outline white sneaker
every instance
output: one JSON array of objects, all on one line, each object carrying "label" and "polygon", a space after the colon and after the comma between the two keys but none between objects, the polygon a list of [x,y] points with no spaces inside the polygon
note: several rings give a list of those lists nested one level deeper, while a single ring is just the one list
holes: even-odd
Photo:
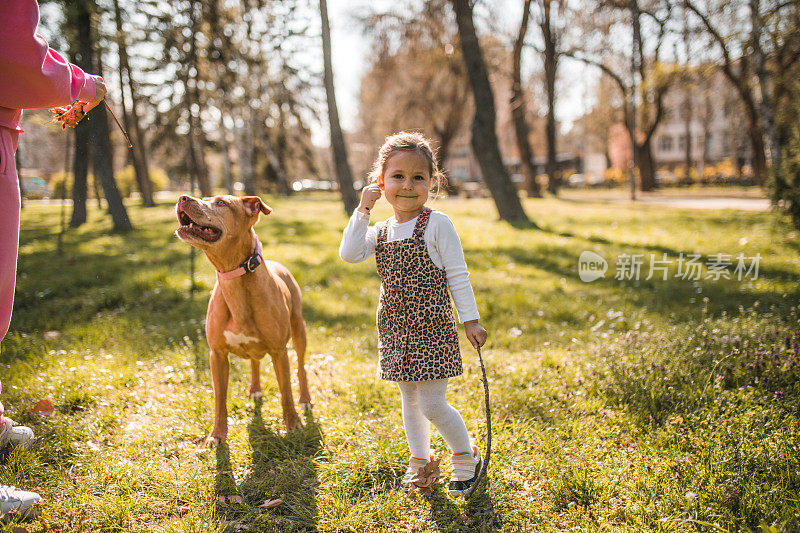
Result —
[{"label": "white sneaker", "polygon": [[34,505],[43,499],[36,492],[23,491],[12,486],[0,485],[0,516],[3,519],[9,518],[9,512],[14,516],[28,517]]},{"label": "white sneaker", "polygon": [[473,452],[454,455],[452,457],[452,464],[453,470],[451,480],[448,487],[448,492],[454,496],[461,496],[475,482],[482,463],[482,459],[477,447],[473,446]]},{"label": "white sneaker", "polygon": [[0,449],[5,447],[6,445],[19,446],[26,446],[33,440],[34,436],[33,432],[29,427],[17,425],[13,420],[6,417],[3,417],[0,427]]}]

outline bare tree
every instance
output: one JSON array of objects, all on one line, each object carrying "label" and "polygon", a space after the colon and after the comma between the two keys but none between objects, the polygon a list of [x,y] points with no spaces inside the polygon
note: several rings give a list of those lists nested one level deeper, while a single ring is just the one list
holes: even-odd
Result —
[{"label": "bare tree", "polygon": [[[116,42],[118,50],[119,62],[118,70],[120,95],[123,122],[127,131],[134,137],[133,146],[130,151],[135,175],[142,201],[144,206],[154,206],[153,189],[150,178],[146,152],[146,144],[141,127],[137,105],[138,95],[134,78],[131,74],[125,35],[122,22],[122,14],[118,0],[113,0],[116,29]],[[126,79],[131,99],[130,112],[126,105],[124,80]]]},{"label": "bare tree", "polygon": [[471,144],[475,155],[479,163],[483,177],[493,197],[501,219],[509,222],[520,223],[530,223],[520,201],[516,188],[512,182],[504,165],[500,154],[496,132],[496,117],[493,94],[474,25],[472,7],[469,0],[451,0],[455,13],[463,56],[472,89],[475,106],[475,114],[473,119]]},{"label": "bare tree", "polygon": [[[635,145],[634,151],[639,169],[641,189],[645,191],[653,190],[657,185],[655,178],[656,162],[653,156],[652,143],[654,134],[664,115],[664,98],[675,77],[675,69],[664,62],[662,56],[671,18],[672,6],[667,0],[656,0],[643,9],[638,0],[623,1],[619,0],[599,0],[598,9],[586,22],[586,29],[594,34],[588,35],[584,46],[563,51],[562,55],[597,67],[614,81],[629,103],[633,97],[637,99],[636,127],[634,131],[632,110],[625,106],[625,121]],[[647,31],[639,32],[640,37],[637,41],[636,53],[637,57],[636,66],[639,79],[637,95],[633,94],[629,81],[630,50],[615,50],[609,46],[615,41],[613,31],[626,21],[647,21]]]},{"label": "bare tree", "polygon": [[202,103],[200,87],[200,75],[201,69],[198,45],[198,38],[202,33],[201,28],[204,13],[202,0],[190,0],[187,6],[187,13],[191,22],[189,30],[187,62],[181,76],[184,87],[184,103],[188,117],[189,130],[187,139],[189,147],[190,166],[201,193],[204,196],[211,196],[212,188],[206,158],[206,138],[200,113]]},{"label": "bare tree", "polygon": [[544,42],[544,67],[547,104],[546,138],[547,144],[547,158],[546,171],[548,175],[548,190],[553,194],[557,194],[560,182],[560,176],[557,169],[555,102],[556,95],[555,88],[557,65],[558,65],[557,40],[556,32],[554,27],[551,6],[551,0],[541,0],[542,16],[539,22]]},{"label": "bare tree", "polygon": [[75,139],[73,163],[72,211],[69,225],[74,228],[80,226],[87,221],[87,210],[86,203],[88,196],[88,184],[87,180],[88,174],[90,154],[90,126],[85,119],[76,125],[74,133]]},{"label": "bare tree", "polygon": [[471,106],[469,83],[458,44],[458,30],[450,15],[448,0],[428,0],[420,5],[410,2],[401,5],[393,12],[369,13],[362,21],[366,30],[373,38],[374,58],[371,67],[361,80],[361,133],[372,143],[380,142],[389,132],[410,129],[419,129],[436,141],[439,168],[444,169],[454,141],[461,130]]},{"label": "bare tree", "polygon": [[[786,70],[797,61],[799,54],[794,53],[784,54],[785,49],[791,50],[795,45],[792,39],[785,39],[780,22],[782,13],[796,7],[795,2],[772,2],[763,10],[760,0],[738,0],[724,4],[710,0],[702,4],[695,0],[685,0],[685,5],[697,18],[713,44],[719,49],[722,57],[721,68],[726,77],[733,86],[743,105],[747,122],[747,129],[752,151],[753,172],[757,183],[764,184],[767,173],[767,150],[772,165],[780,163],[780,149],[772,102],[772,85],[767,74],[767,54],[763,47],[765,42],[770,44],[772,54],[782,63],[781,67]],[[748,15],[729,22],[728,26],[721,24],[723,9],[725,13]],[[771,27],[766,32],[765,20],[771,21]],[[740,31],[741,26],[749,27],[749,31]]]},{"label": "bare tree", "polygon": [[[80,149],[76,146],[76,180],[75,189],[82,187],[83,214],[73,212],[71,226],[77,226],[85,221],[85,178],[88,165],[88,155],[84,149],[88,146],[87,139],[92,145],[92,159],[95,178],[102,186],[108,205],[108,209],[113,221],[114,230],[127,231],[133,229],[113,175],[112,157],[107,114],[104,106],[97,106],[86,117],[80,130],[76,129],[76,141],[82,145]],[[97,6],[93,1],[77,2],[67,12],[67,24],[73,22],[78,29],[77,39],[79,54],[76,64],[88,72],[100,72],[99,63],[95,66],[95,43],[93,19],[92,15]],[[78,170],[84,175],[82,184],[78,182]],[[77,161],[82,156],[86,160],[80,163],[80,169]]]},{"label": "bare tree", "polygon": [[[683,94],[683,111],[682,109],[684,124],[684,160],[685,174],[683,180],[686,183],[691,183],[692,157],[692,136],[691,125],[693,121],[695,113],[694,96],[698,88],[695,77],[696,72],[690,65],[691,48],[690,45],[690,34],[688,26],[687,14],[684,9],[682,25],[682,37],[684,52],[684,63],[680,77]],[[675,55],[677,58],[677,42],[675,45],[676,51]]]},{"label": "bare tree", "polygon": [[523,13],[519,31],[515,41],[512,56],[512,94],[510,102],[517,146],[520,154],[520,161],[525,179],[525,186],[530,197],[542,197],[539,185],[536,181],[536,173],[533,161],[533,154],[529,140],[529,128],[526,118],[526,103],[521,78],[521,58],[530,17],[530,8],[531,0],[523,0]]},{"label": "bare tree", "polygon": [[351,170],[347,158],[346,146],[341,128],[335,96],[331,52],[330,26],[329,24],[326,0],[320,0],[320,6],[324,67],[324,82],[327,99],[328,114],[330,130],[330,139],[337,179],[339,184],[340,191],[346,212],[350,214],[356,209],[358,202],[354,188]]}]

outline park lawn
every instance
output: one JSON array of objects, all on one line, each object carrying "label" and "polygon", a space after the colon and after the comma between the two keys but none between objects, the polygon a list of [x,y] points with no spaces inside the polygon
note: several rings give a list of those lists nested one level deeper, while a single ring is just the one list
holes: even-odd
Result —
[{"label": "park lawn", "polygon": [[[0,356],[4,402],[9,416],[32,427],[39,438],[30,448],[0,453],[0,482],[38,491],[45,499],[40,520],[25,523],[29,531],[474,531],[639,530],[794,531],[800,529],[800,292],[800,237],[782,214],[687,210],[655,206],[607,205],[549,199],[524,201],[528,213],[542,229],[500,223],[491,200],[437,200],[432,206],[450,214],[461,237],[488,340],[484,353],[491,390],[494,436],[488,481],[467,504],[442,491],[450,472],[446,446],[434,430],[435,453],[443,456],[443,481],[433,496],[410,499],[397,489],[407,458],[397,389],[374,377],[377,347],[374,316],[379,286],[373,259],[353,266],[338,259],[338,244],[347,218],[333,195],[266,198],[275,211],[256,227],[267,257],[288,265],[302,286],[309,337],[307,364],[314,407],[303,430],[287,435],[282,427],[277,387],[269,364],[263,368],[264,400],[255,405],[245,394],[249,364],[232,357],[229,446],[208,452],[199,448],[212,422],[212,394],[202,322],[215,273],[202,255],[196,258],[198,292],[191,296],[189,248],[172,235],[177,224],[171,204],[148,209],[129,205],[135,233],[110,234],[110,219],[92,206],[88,224],[65,235],[62,256],[56,253],[60,211],[56,206],[24,208],[15,314]],[[676,279],[677,254],[734,254],[761,255],[757,279]],[[448,396],[484,448],[483,392],[475,353],[462,338],[465,375],[452,381]],[[605,278],[586,284],[578,278],[578,257],[584,249],[601,254],[610,264]],[[613,279],[619,254],[646,254],[641,280]],[[672,261],[668,280],[645,280],[650,253]],[[56,410],[49,418],[29,412],[39,398],[51,399]],[[285,503],[269,510],[260,505],[275,498]],[[374,219],[390,215],[383,202]]]}]

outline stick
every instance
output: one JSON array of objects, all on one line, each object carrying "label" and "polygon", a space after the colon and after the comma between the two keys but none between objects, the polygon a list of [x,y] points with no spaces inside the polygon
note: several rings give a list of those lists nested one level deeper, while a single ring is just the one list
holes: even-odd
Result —
[{"label": "stick", "polygon": [[109,106],[104,98],[103,102],[106,108],[114,119],[117,125],[121,131],[124,136],[129,148],[132,148],[132,145],[127,133]]},{"label": "stick", "polygon": [[487,430],[487,438],[486,449],[482,464],[474,483],[463,493],[465,500],[469,499],[485,476],[490,460],[492,434],[491,427],[491,416],[489,400],[489,391],[487,378],[480,347],[476,347],[481,367],[483,377],[482,379],[484,387],[485,399],[485,406]]}]

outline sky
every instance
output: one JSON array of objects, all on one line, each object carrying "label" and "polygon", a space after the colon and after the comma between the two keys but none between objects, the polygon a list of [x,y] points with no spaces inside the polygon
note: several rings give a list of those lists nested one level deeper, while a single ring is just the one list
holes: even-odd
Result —
[{"label": "sky", "polygon": [[[369,53],[368,42],[351,16],[368,3],[361,0],[327,0],[331,30],[333,68],[337,103],[342,127],[348,131],[357,127],[360,80],[365,71]],[[597,81],[598,73],[573,61],[565,60],[559,66],[559,75],[571,82],[557,85],[558,90],[556,112],[557,118],[564,124],[563,129],[569,129],[571,122],[583,114],[593,100],[592,88]],[[516,35],[522,12],[522,1],[493,0],[493,15],[498,26],[511,35]],[[312,129],[314,144],[327,145],[329,136],[327,120],[322,121]],[[523,54],[523,69],[527,65],[529,70],[538,58],[534,58],[535,52],[529,48]],[[392,6],[393,2],[385,0],[372,0],[369,5],[377,9]],[[538,29],[533,18],[529,27],[529,35],[538,35]]]},{"label": "sky", "polygon": [[[354,20],[354,16],[367,7],[376,10],[388,10],[399,4],[392,0],[327,0],[331,33],[334,80],[341,125],[346,130],[352,131],[358,127],[358,106],[360,81],[366,69],[370,52],[368,38],[363,35],[359,24]],[[557,83],[557,96],[556,117],[562,124],[562,131],[568,130],[571,122],[585,112],[593,101],[593,86],[597,83],[598,74],[595,70],[565,59],[559,66],[559,76],[570,83]],[[522,9],[522,0],[482,0],[479,4],[492,7],[492,19],[498,29],[508,35],[508,43],[512,42],[518,30]],[[317,123],[311,125],[313,143],[319,146],[329,145],[329,131],[326,113]],[[528,48],[523,52],[523,76],[533,68],[541,68],[540,60],[532,49]],[[59,7],[54,4],[44,4],[41,9],[43,19],[48,18],[55,20],[60,19]],[[534,11],[528,31],[529,41],[537,38],[539,34]],[[323,71],[321,44],[316,51],[319,63],[319,72]],[[49,39],[54,37],[45,26],[38,29]],[[480,37],[482,29],[479,24],[478,31]],[[50,43],[56,45],[58,39]]]}]

